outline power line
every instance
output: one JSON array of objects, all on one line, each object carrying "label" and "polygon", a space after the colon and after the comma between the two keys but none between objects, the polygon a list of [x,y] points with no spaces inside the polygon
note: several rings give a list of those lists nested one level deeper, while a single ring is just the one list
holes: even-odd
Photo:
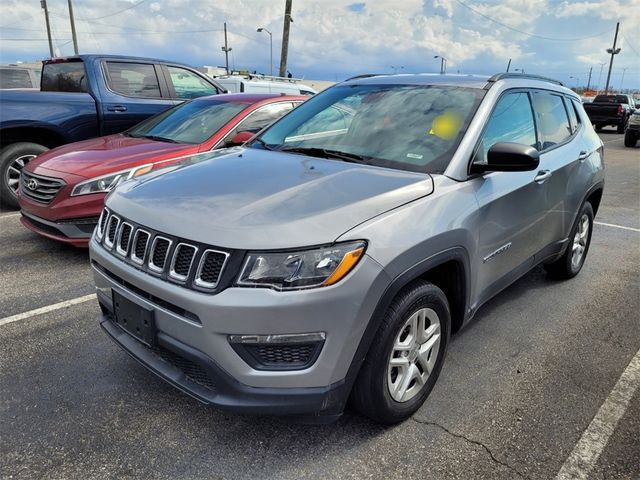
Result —
[{"label": "power line", "polygon": [[103,16],[86,19],[87,20],[97,20],[114,16],[119,14],[137,7],[138,6],[144,3],[149,0],[142,0],[128,7],[118,11]]},{"label": "power line", "polygon": [[640,56],[640,53],[633,47],[631,43],[624,34],[624,33],[621,34],[626,44],[637,56]]},{"label": "power line", "polygon": [[610,32],[602,32],[598,34],[593,35],[584,37],[568,38],[559,38],[549,37],[521,30],[497,20],[477,10],[460,0],[455,1],[480,16],[503,27],[511,30],[528,36],[542,39],[552,41],[580,41],[601,36],[606,34]]}]

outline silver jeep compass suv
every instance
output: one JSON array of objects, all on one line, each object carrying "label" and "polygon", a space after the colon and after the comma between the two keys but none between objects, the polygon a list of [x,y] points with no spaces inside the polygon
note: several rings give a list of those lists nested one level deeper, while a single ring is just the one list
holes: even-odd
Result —
[{"label": "silver jeep compass suv", "polygon": [[377,421],[390,424],[407,418],[422,405],[438,378],[451,334],[465,325],[481,305],[533,267],[543,263],[551,276],[570,279],[581,270],[589,247],[593,223],[603,191],[603,144],[594,132],[577,95],[553,80],[527,75],[501,74],[490,77],[442,75],[362,76],[345,81],[313,97],[241,147],[198,156],[188,164],[121,184],[109,197],[90,245],[103,329],[124,350],[157,375],[201,401],[237,411],[334,418],[341,414],[349,398],[357,409]]}]

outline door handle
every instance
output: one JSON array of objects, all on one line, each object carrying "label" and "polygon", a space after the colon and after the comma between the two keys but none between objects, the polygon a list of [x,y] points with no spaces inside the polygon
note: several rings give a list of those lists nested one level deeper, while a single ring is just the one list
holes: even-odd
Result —
[{"label": "door handle", "polygon": [[535,182],[540,184],[552,176],[552,172],[549,170],[540,170],[534,179]]},{"label": "door handle", "polygon": [[122,105],[113,105],[115,106],[111,106],[107,107],[107,110],[111,112],[123,112],[127,111],[127,107]]},{"label": "door handle", "polygon": [[584,162],[589,156],[589,155],[587,151],[581,151],[579,154],[578,159],[580,162]]}]

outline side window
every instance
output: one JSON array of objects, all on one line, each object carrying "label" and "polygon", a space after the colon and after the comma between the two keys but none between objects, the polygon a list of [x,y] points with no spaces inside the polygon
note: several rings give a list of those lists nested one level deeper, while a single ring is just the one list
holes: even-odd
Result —
[{"label": "side window", "polygon": [[0,88],[24,88],[33,87],[28,70],[6,68],[2,68],[0,71]]},{"label": "side window", "polygon": [[537,141],[534,120],[529,95],[525,92],[516,92],[507,94],[500,98],[487,123],[475,156],[474,163],[487,163],[487,153],[494,144],[502,142],[509,142],[527,145],[537,148]]},{"label": "side window", "polygon": [[572,134],[571,128],[563,100],[561,96],[545,92],[536,92],[534,95],[534,108],[539,129],[542,136],[542,150],[549,148],[568,139]]},{"label": "side window", "polygon": [[564,100],[566,109],[568,113],[570,122],[571,132],[573,134],[578,130],[580,121],[578,119],[574,104],[570,99],[565,97]]},{"label": "side window", "polygon": [[191,99],[209,95],[214,95],[218,93],[217,89],[211,84],[207,82],[202,78],[189,70],[179,67],[167,66],[175,92],[175,97],[181,99]]},{"label": "side window", "polygon": [[157,76],[153,65],[123,62],[106,62],[109,86],[113,91],[127,96],[153,98],[160,98],[161,94]]},{"label": "side window", "polygon": [[255,111],[239,124],[235,131],[246,131],[257,132],[275,121],[293,109],[293,104],[289,102],[282,103],[270,104],[262,107]]}]

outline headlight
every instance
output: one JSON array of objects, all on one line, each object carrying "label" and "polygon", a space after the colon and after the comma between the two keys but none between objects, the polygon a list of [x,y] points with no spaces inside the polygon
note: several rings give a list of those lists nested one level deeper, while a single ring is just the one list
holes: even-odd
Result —
[{"label": "headlight", "polygon": [[71,196],[75,196],[89,194],[104,192],[109,192],[122,182],[131,178],[139,176],[152,170],[153,166],[152,164],[145,165],[93,178],[77,184],[72,190]]},{"label": "headlight", "polygon": [[364,253],[367,244],[363,241],[340,243],[329,246],[294,252],[282,252],[252,253],[248,254],[238,281],[238,286],[268,287],[278,290],[292,290],[326,286],[334,284],[346,276],[358,262]]}]

